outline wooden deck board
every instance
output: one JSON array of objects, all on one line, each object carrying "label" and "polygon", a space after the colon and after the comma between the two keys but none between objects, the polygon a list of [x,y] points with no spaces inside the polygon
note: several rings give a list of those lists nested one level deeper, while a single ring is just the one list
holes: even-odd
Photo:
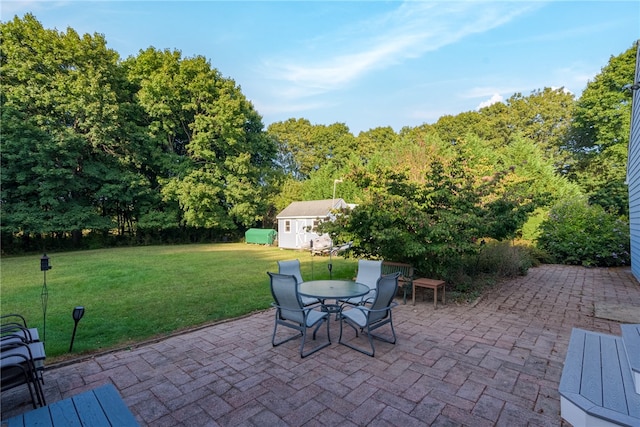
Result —
[{"label": "wooden deck board", "polygon": [[587,331],[575,328],[572,332],[559,387],[560,395],[585,414],[585,419],[592,417],[605,421],[592,425],[611,425],[634,426],[640,425],[640,395],[635,393],[630,367],[622,338],[610,335]]},{"label": "wooden deck board", "polygon": [[102,427],[139,427],[138,423],[112,384],[102,386],[43,407],[32,410],[18,416],[2,421],[2,427],[21,427],[25,426],[34,427],[64,426],[69,427],[81,426]]}]

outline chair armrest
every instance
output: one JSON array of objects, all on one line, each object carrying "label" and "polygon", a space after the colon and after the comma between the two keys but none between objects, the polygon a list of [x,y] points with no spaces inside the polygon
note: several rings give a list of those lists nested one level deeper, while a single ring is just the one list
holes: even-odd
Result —
[{"label": "chair armrest", "polygon": [[354,306],[355,309],[358,309],[364,312],[372,312],[370,313],[381,312],[389,311],[393,308],[398,305],[398,303],[394,301],[387,307],[385,307],[381,309],[372,309],[368,307],[362,305]]},{"label": "chair armrest", "polygon": [[316,304],[299,309],[287,307],[285,307],[278,305],[274,302],[272,302],[271,305],[272,307],[283,310],[294,312],[300,312],[304,313],[312,310],[319,305],[321,305],[321,303]]}]

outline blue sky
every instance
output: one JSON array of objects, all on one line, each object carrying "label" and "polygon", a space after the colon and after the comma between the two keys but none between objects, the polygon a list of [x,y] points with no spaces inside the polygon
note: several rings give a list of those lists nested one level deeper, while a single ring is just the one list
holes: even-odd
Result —
[{"label": "blue sky", "polygon": [[24,1],[2,0],[0,13],[3,22],[31,12],[45,27],[65,31],[69,26],[80,33],[101,33],[106,37],[108,47],[117,51],[123,59],[149,47],[180,50],[184,58],[202,54],[223,76],[233,79],[263,118],[264,125],[293,118],[306,118],[313,124],[345,123],[354,135],[376,127],[391,126],[397,131],[404,127],[436,122],[439,117],[474,110],[489,103],[507,99],[515,93],[529,94],[535,89],[564,87],[577,96],[611,59],[631,47],[640,37],[640,1],[634,1],[408,1],[137,1]]}]

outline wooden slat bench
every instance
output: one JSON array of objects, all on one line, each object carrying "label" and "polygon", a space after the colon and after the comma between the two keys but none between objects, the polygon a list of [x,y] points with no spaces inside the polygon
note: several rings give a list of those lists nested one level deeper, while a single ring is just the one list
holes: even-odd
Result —
[{"label": "wooden slat bench", "polygon": [[629,362],[622,338],[575,328],[572,332],[559,387],[561,399],[561,416],[574,426],[640,426],[640,394],[635,392]]},{"label": "wooden slat bench", "polygon": [[15,417],[2,421],[1,427],[53,426],[61,426],[70,427],[77,426],[106,427],[139,427],[138,423],[112,384],[108,384],[97,388],[71,397],[40,408],[35,409]]},{"label": "wooden slat bench", "polygon": [[387,261],[383,261],[382,266],[382,274],[385,275],[392,274],[397,272],[401,273],[398,279],[399,288],[403,291],[404,296],[403,298],[404,304],[406,304],[407,294],[409,290],[413,291],[414,269],[412,265],[404,263],[395,262]]}]

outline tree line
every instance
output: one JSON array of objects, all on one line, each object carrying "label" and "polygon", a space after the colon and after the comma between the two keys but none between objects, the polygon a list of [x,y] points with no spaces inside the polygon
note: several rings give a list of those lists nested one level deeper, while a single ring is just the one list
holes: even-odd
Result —
[{"label": "tree line", "polygon": [[441,247],[453,252],[484,238],[503,239],[525,234],[528,226],[562,199],[583,197],[624,219],[628,212],[625,179],[631,103],[631,94],[619,89],[633,79],[635,47],[612,57],[578,99],[563,89],[544,88],[527,95],[517,93],[504,102],[474,111],[440,118],[436,123],[404,128],[397,132],[388,126],[371,129],[354,136],[344,123],[320,125],[298,117],[264,127],[261,117],[233,80],[223,76],[202,55],[186,58],[178,51],[150,47],[124,60],[108,47],[104,36],[46,29],[31,14],[0,24],[0,58],[2,153],[2,185],[0,205],[3,251],[26,251],[52,247],[76,247],[236,239],[249,227],[275,227],[275,215],[292,201],[331,198],[334,180],[341,177],[337,196],[359,205],[360,210],[342,218],[366,218],[370,226],[358,232],[355,223],[341,224],[345,238],[356,239],[363,253],[373,254],[378,246],[403,245],[403,258],[424,256],[427,247]]}]

